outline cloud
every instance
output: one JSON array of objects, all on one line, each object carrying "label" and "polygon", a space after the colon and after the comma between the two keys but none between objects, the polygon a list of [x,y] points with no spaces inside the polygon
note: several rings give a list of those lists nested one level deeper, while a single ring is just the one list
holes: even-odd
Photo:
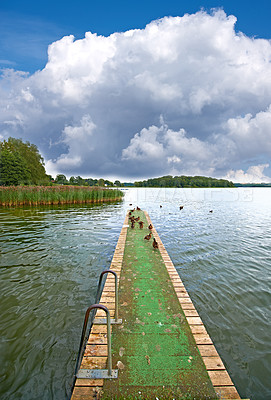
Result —
[{"label": "cloud", "polygon": [[165,173],[172,173],[178,170],[183,170],[187,174],[197,173],[199,169],[203,173],[209,173],[214,170],[210,166],[213,161],[213,151],[216,151],[212,144],[200,140],[194,137],[187,137],[187,133],[183,128],[178,131],[171,130],[162,120],[161,126],[150,126],[148,129],[144,128],[132,138],[128,147],[123,150],[122,154],[122,158],[132,170],[140,172],[142,163],[147,170],[156,168],[157,172],[162,168]]},{"label": "cloud", "polygon": [[[77,40],[71,35],[52,43],[48,49],[48,61],[44,69],[30,76],[11,69],[3,70],[0,82],[0,134],[4,137],[13,136],[28,140],[39,146],[49,170],[69,175],[139,178],[167,174],[199,174],[223,177],[231,170],[245,170],[250,166],[267,164],[271,154],[271,135],[269,130],[271,114],[271,44],[269,40],[250,38],[235,32],[236,17],[226,15],[221,9],[209,14],[203,11],[181,17],[166,17],[148,24],[145,29],[137,29],[104,37],[87,31],[83,39]],[[267,166],[266,175],[271,173]]]},{"label": "cloud", "polygon": [[263,173],[264,169],[268,168],[270,164],[261,164],[263,165],[252,166],[248,168],[247,172],[244,172],[244,171],[240,169],[236,171],[230,170],[225,177],[225,179],[231,180],[231,181],[239,183],[270,183],[270,178],[264,175]]}]

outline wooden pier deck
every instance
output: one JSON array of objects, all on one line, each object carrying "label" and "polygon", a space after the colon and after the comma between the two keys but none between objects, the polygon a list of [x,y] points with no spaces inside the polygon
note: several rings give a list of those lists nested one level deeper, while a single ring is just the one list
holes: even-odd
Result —
[{"label": "wooden pier deck", "polygon": [[[110,269],[117,273],[119,285],[119,318],[122,318],[122,325],[111,325],[113,367],[118,369],[118,379],[77,379],[72,396],[72,400],[95,399],[222,399],[240,399],[239,395],[178,274],[154,227],[151,234],[158,242],[158,249],[153,249],[152,242],[143,239],[149,232],[148,225],[152,223],[147,213],[140,210],[132,213],[144,223],[142,230],[137,222],[133,230],[129,224],[128,213],[125,219],[111,264]],[[80,369],[107,369],[107,342],[106,325],[93,325],[91,331]],[[99,302],[109,308],[112,319],[115,313],[114,276],[109,273]],[[104,312],[99,310],[96,315],[96,319],[104,317]]]}]

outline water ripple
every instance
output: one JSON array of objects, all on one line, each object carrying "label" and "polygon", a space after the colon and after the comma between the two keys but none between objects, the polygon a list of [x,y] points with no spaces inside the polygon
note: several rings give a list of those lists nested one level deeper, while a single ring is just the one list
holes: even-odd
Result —
[{"label": "water ripple", "polygon": [[[0,396],[1,400],[28,398],[64,399],[68,390],[77,354],[83,317],[86,308],[94,301],[99,273],[109,266],[123,221],[130,202],[148,211],[156,228],[192,298],[241,396],[253,400],[265,400],[271,397],[271,350],[270,337],[271,303],[271,231],[271,190],[213,189],[131,189],[126,191],[125,202],[109,205],[93,206],[89,205],[81,206],[42,207],[35,209],[0,209],[1,289],[0,350],[1,374]],[[179,205],[184,205],[184,209],[180,212]]]}]

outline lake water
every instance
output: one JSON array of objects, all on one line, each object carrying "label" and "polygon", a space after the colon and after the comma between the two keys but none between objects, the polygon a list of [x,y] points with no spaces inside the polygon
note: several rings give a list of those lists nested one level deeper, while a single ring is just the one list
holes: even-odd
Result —
[{"label": "lake water", "polygon": [[[0,310],[0,399],[49,399],[61,400],[67,398],[77,355],[85,309],[94,302],[99,274],[109,266],[125,215],[130,203],[147,210],[164,244],[226,366],[242,398],[254,400],[271,400],[271,238],[271,188],[207,189],[131,189],[125,191],[125,200],[120,203],[93,206],[87,205],[9,209],[0,209]],[[183,211],[178,210],[180,205],[184,206]]]}]

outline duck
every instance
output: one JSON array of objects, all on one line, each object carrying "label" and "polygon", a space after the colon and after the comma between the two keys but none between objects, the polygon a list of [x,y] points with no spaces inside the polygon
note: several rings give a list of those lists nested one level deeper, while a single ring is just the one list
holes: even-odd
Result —
[{"label": "duck", "polygon": [[213,210],[210,210],[209,213],[213,213]]},{"label": "duck", "polygon": [[138,211],[142,210],[137,206],[136,210],[137,209]]},{"label": "duck", "polygon": [[149,224],[148,228],[150,229],[148,230],[152,230],[153,228],[152,224]]},{"label": "duck", "polygon": [[158,249],[158,243],[154,237],[153,239],[153,247],[154,249]]},{"label": "duck", "polygon": [[144,237],[144,239],[149,240],[151,239],[151,234],[152,236],[151,231],[149,234]]},{"label": "duck", "polygon": [[140,229],[143,229],[143,223],[144,225],[143,221],[139,221],[138,224],[139,222]]},{"label": "duck", "polygon": [[132,229],[134,229],[135,225],[135,223],[136,222],[132,221],[131,226]]},{"label": "duck", "polygon": [[180,208],[181,211],[184,207],[185,206],[183,206],[178,207]]},{"label": "duck", "polygon": [[162,205],[160,205],[160,208],[162,208]]}]

